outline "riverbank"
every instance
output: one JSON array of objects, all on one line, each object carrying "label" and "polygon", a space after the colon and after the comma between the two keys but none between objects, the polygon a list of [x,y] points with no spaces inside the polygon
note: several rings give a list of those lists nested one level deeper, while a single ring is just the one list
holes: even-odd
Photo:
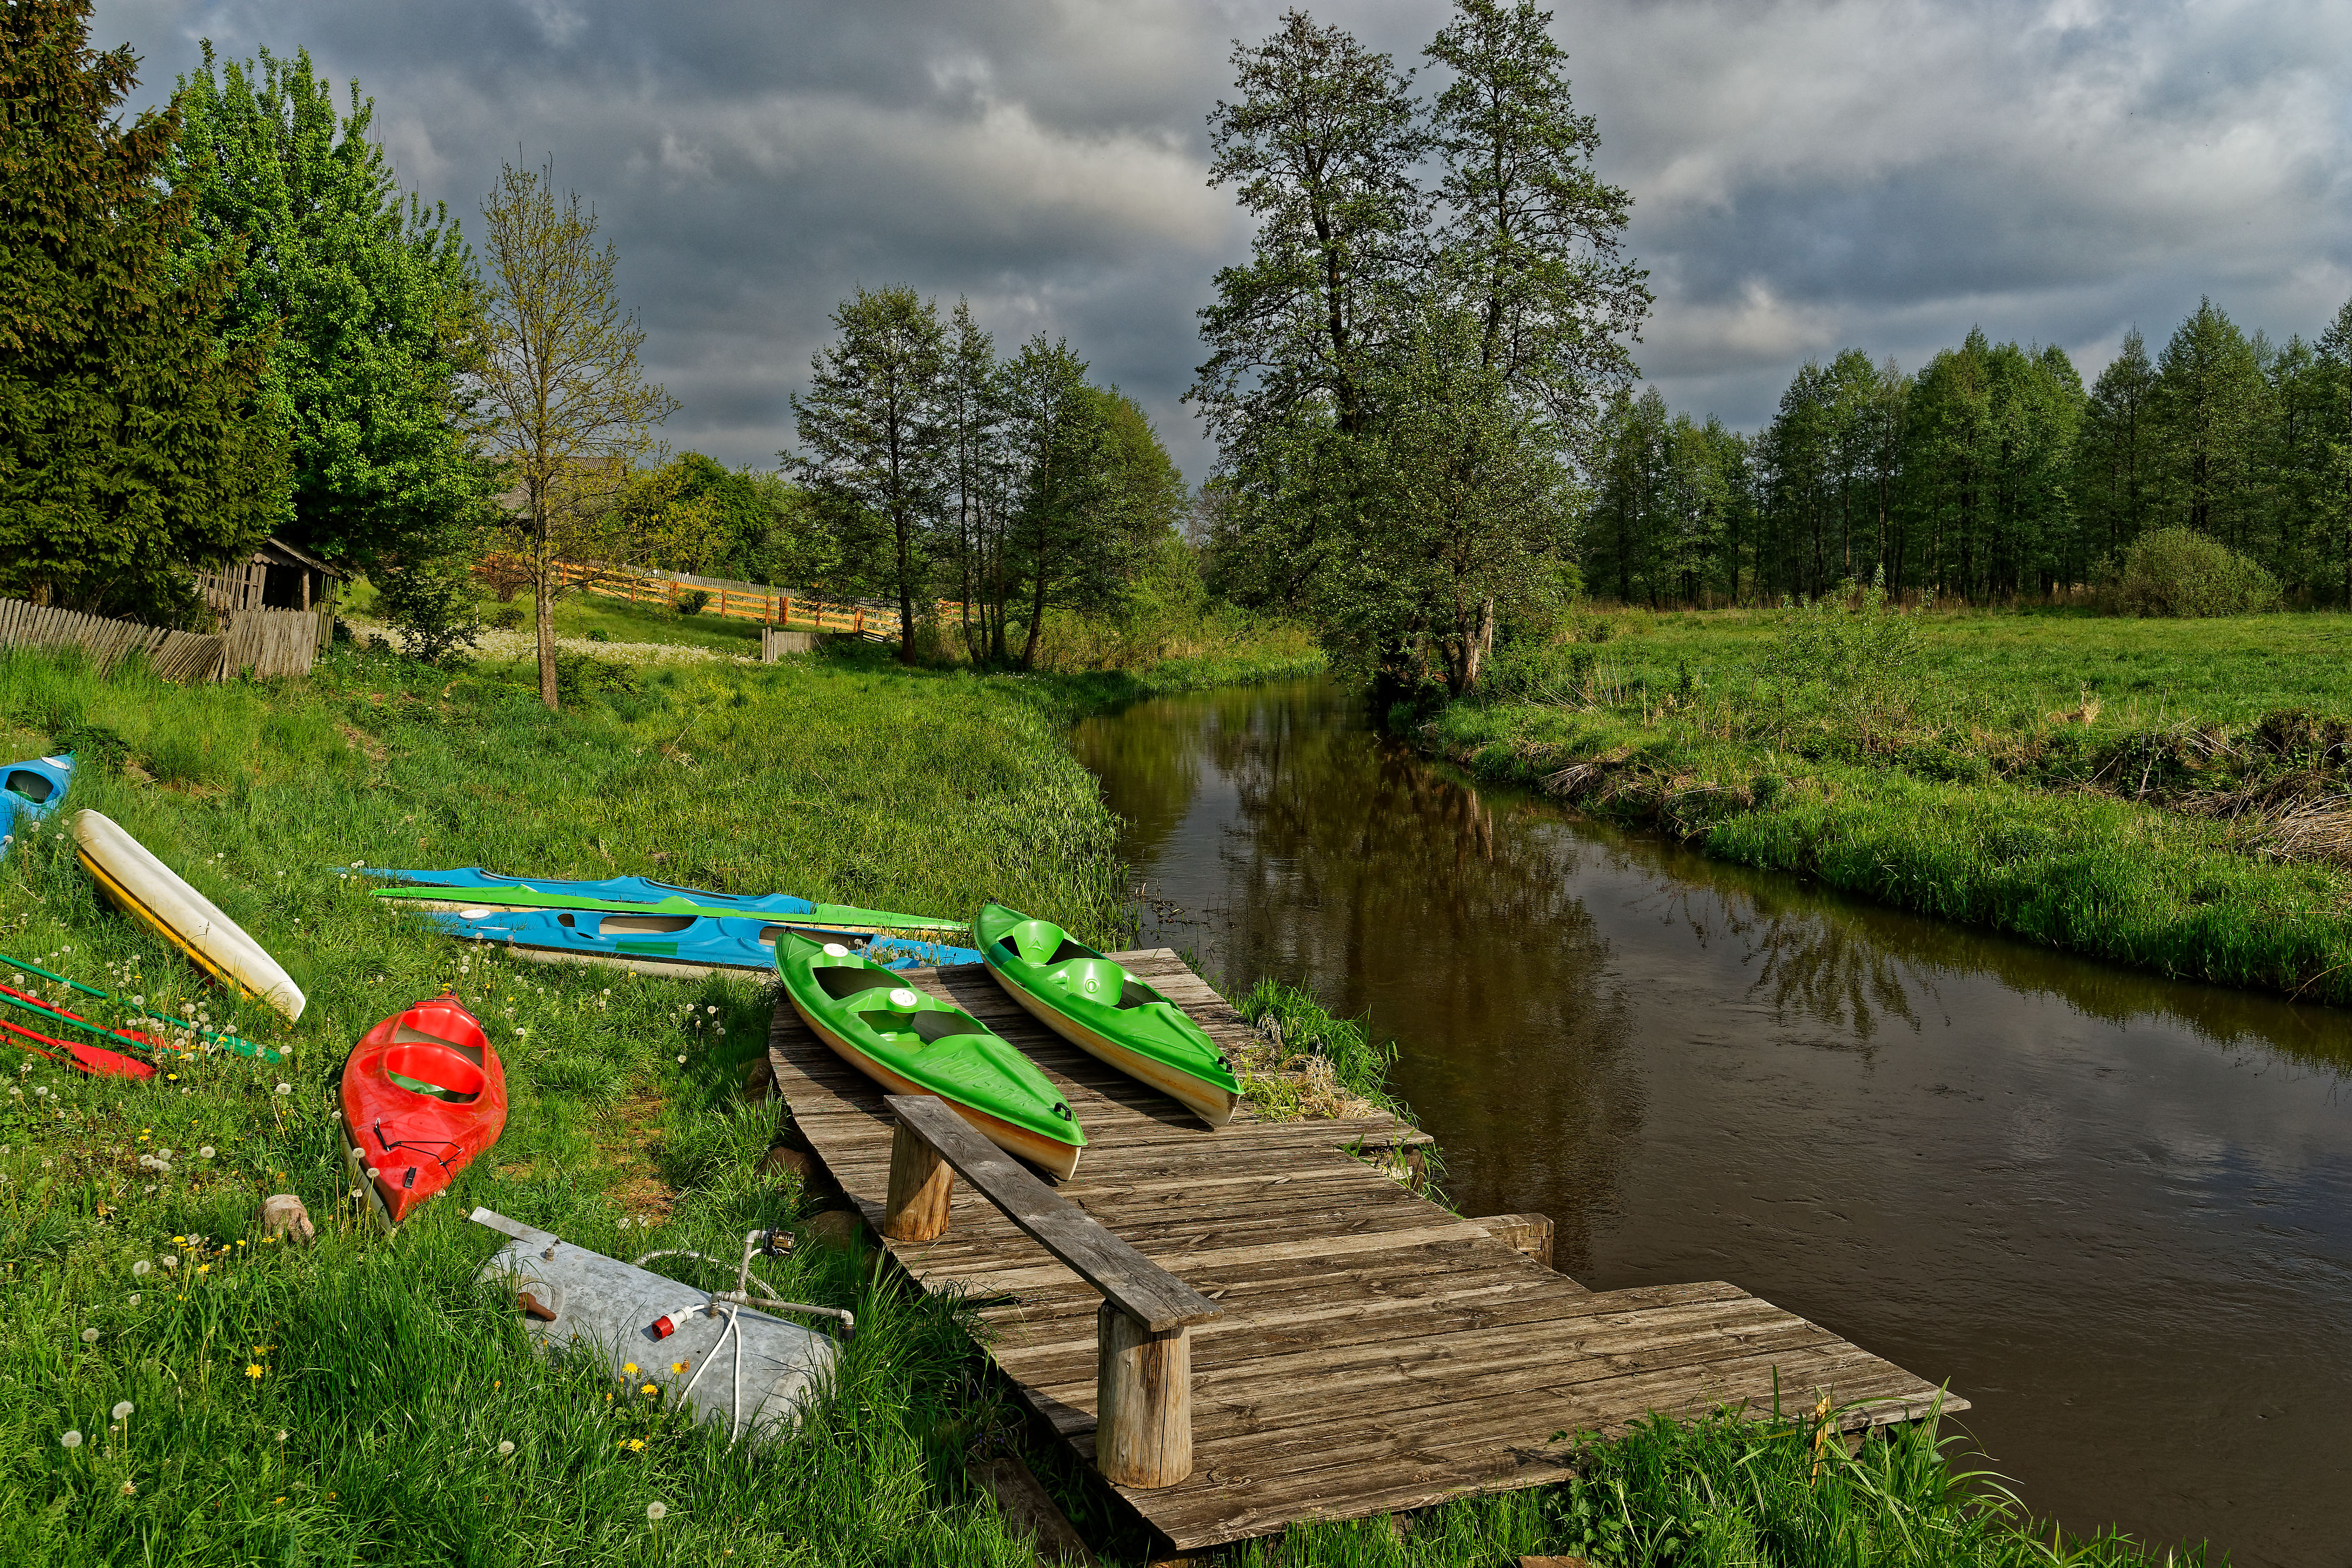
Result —
[{"label": "riverbank", "polygon": [[[1156,682],[1212,684],[1233,668],[1196,664],[1128,677],[992,677],[912,672],[860,658],[572,671],[575,704],[550,716],[517,667],[447,672],[343,648],[306,682],[183,689],[21,657],[0,660],[0,756],[78,747],[85,764],[67,807],[101,810],[156,848],[288,964],[312,999],[299,1028],[234,1009],[241,1027],[293,1055],[281,1068],[204,1057],[150,1084],[84,1080],[30,1059],[0,1117],[0,1257],[14,1308],[0,1367],[21,1393],[0,1421],[0,1541],[11,1562],[394,1555],[410,1562],[1024,1563],[1031,1558],[963,1480],[964,1446],[1020,1427],[950,1304],[908,1297],[809,1231],[809,1195],[763,1162],[776,1113],[739,1094],[765,1035],[767,989],[735,979],[674,982],[523,964],[455,945],[363,896],[336,866],[458,863],[798,892],[843,902],[952,912],[998,894],[1102,943],[1121,940],[1129,914],[1113,821],[1062,733],[1068,715]],[[535,1360],[513,1315],[472,1283],[490,1240],[461,1218],[477,1202],[621,1257],[664,1246],[726,1254],[751,1226],[794,1225],[802,1246],[767,1276],[787,1296],[857,1312],[842,1390],[784,1455],[754,1460],[655,1406],[614,1400],[600,1377]],[[1402,1541],[1383,1523],[1315,1528],[1242,1562],[1485,1563],[1586,1542],[1601,1564],[1650,1561],[1678,1520],[1754,1533],[1748,1504],[1692,1504],[1725,1452],[1786,1480],[1807,1474],[1806,1530],[1943,1541],[1930,1563],[2040,1561],[1946,1492],[1931,1453],[1902,1449],[1895,1503],[1876,1469],[1814,1488],[1803,1424],[1718,1439],[1684,1428],[1596,1458],[1584,1489],[1477,1500],[1423,1520]],[[514,1105],[503,1141],[389,1244],[368,1234],[343,1203],[327,1080],[362,1029],[448,985],[496,1031]],[[97,904],[61,833],[47,831],[0,862],[0,950],[101,984],[128,973],[151,1004],[187,1011],[210,999],[174,957]],[[1331,1059],[1335,1082],[1379,1092],[1380,1052],[1270,989],[1250,1005],[1282,1009],[1286,1039]],[[252,1209],[270,1191],[300,1193],[322,1228],[312,1249],[261,1244]],[[1048,1445],[1034,1458],[1074,1516],[1111,1540],[1114,1509]],[[1771,1561],[1822,1561],[1791,1543]],[[1950,1545],[1993,1531],[1999,1549]]]},{"label": "riverbank", "polygon": [[2352,749],[2347,747],[2352,619],[2322,613],[2177,622],[2049,614],[1898,614],[1873,607],[1587,617],[1574,640],[1498,659],[1492,692],[1411,726],[1416,742],[1482,779],[1535,788],[1596,816],[1660,830],[1728,862],[1801,874],[1895,906],[2165,975],[2338,1003],[2352,1002]]}]

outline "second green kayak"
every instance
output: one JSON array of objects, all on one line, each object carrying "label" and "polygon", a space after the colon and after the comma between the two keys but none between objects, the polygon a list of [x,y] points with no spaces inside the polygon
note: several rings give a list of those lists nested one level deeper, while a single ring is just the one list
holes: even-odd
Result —
[{"label": "second green kayak", "polygon": [[1086,1140],[1075,1114],[1051,1082],[1013,1045],[968,1013],[907,985],[902,977],[837,943],[823,944],[786,932],[776,947],[776,966],[786,995],[804,1022],[833,1051],[892,1092],[939,1096],[999,1146],[1063,1180],[1073,1175]]},{"label": "second green kayak", "polygon": [[1060,927],[991,901],[973,923],[974,940],[990,972],[1013,998],[1046,1026],[1108,1064],[1171,1096],[1214,1127],[1229,1122],[1242,1093],[1238,1081],[1218,1046],[1179,1006],[1100,952],[1072,938]]}]

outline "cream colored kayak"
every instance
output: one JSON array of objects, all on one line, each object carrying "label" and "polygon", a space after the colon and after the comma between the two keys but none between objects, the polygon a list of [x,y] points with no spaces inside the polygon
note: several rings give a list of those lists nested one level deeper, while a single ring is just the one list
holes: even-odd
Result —
[{"label": "cream colored kayak", "polygon": [[81,862],[113,902],[169,941],[214,978],[242,994],[257,997],[292,1020],[299,1020],[307,998],[281,967],[247,934],[114,822],[96,810],[83,810],[72,821]]}]

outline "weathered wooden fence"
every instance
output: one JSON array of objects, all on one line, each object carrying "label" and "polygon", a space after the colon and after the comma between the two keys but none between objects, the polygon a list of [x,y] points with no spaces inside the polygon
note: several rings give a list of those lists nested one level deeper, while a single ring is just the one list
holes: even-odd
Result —
[{"label": "weathered wooden fence", "polygon": [[249,669],[257,678],[306,674],[317,659],[323,621],[319,612],[289,609],[245,609],[224,616],[225,646],[221,671],[224,677]]},{"label": "weathered wooden fence", "polygon": [[0,647],[70,647],[79,649],[101,671],[132,655],[142,656],[156,674],[175,682],[215,681],[248,668],[259,677],[306,674],[316,660],[321,621],[313,612],[247,609],[224,617],[224,631],[212,634],[192,633],[11,600],[0,600]]},{"label": "weathered wooden fence", "polygon": [[[851,633],[876,642],[895,642],[898,623],[896,607],[828,600],[757,585],[621,567],[559,561],[555,564],[560,582],[570,588],[636,604],[662,605],[675,610],[688,593],[703,593],[702,615],[756,621],[767,625]],[[961,612],[958,601],[938,601],[942,618]],[[486,574],[508,558],[494,553],[481,563]]]}]

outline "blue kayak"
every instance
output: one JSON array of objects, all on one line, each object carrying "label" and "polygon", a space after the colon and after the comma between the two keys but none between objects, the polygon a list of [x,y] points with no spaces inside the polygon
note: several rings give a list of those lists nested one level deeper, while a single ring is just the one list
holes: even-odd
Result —
[{"label": "blue kayak", "polygon": [[0,856],[4,856],[17,834],[26,826],[49,815],[59,806],[70,784],[75,764],[73,752],[9,764],[0,775]]},{"label": "blue kayak", "polygon": [[[446,933],[463,940],[510,946],[520,956],[609,964],[649,973],[684,975],[713,970],[747,970],[771,977],[775,971],[775,944],[792,925],[790,920],[643,913],[471,909],[451,910],[418,911]],[[979,964],[977,950],[875,933],[846,933],[827,929],[814,934],[816,939],[835,942],[889,969]]]},{"label": "blue kayak", "polygon": [[585,880],[520,878],[468,867],[447,871],[367,870],[365,873],[408,884],[374,890],[375,899],[443,906],[456,899],[501,911],[654,912],[679,915],[735,915],[792,919],[807,926],[854,935],[887,931],[930,942],[966,936],[966,923],[933,916],[814,902],[789,894],[730,894],[674,885],[635,876]]}]

